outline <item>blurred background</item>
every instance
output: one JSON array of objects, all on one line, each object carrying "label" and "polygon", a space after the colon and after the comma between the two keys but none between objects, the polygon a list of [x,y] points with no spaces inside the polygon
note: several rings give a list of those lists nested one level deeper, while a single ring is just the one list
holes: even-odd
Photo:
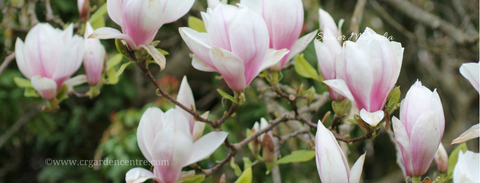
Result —
[{"label": "blurred background", "polygon": [[[44,162],[47,157],[53,159],[92,160],[111,159],[116,160],[145,159],[137,146],[136,130],[140,117],[146,108],[154,106],[166,110],[174,106],[169,101],[155,94],[155,88],[139,69],[129,66],[121,76],[117,85],[104,85],[99,96],[93,99],[71,96],[60,104],[60,110],[52,113],[40,111],[45,103],[44,99],[25,97],[23,88],[16,87],[13,77],[23,77],[14,60],[9,64],[2,64],[0,78],[0,182],[125,182],[125,173],[133,166],[46,166]],[[449,153],[457,146],[449,146],[450,142],[471,126],[479,122],[479,94],[459,72],[461,63],[479,61],[479,0],[336,0],[303,0],[306,14],[303,35],[319,28],[317,9],[321,7],[331,14],[335,21],[345,20],[342,30],[347,37],[353,32],[362,32],[368,26],[380,34],[386,33],[405,48],[401,73],[396,86],[401,86],[402,98],[410,87],[417,79],[430,89],[437,89],[442,101],[446,120],[446,129],[442,142]],[[216,79],[217,74],[198,71],[191,66],[190,51],[178,34],[178,28],[187,26],[189,16],[200,17],[200,12],[206,9],[206,0],[197,0],[189,13],[174,23],[164,25],[159,31],[155,39],[161,41],[158,47],[169,52],[166,69],[158,73],[158,67],[150,66],[160,84],[171,94],[176,95],[182,77],[186,75],[194,94],[198,111],[211,111],[210,119],[219,119],[230,104],[222,106],[222,100],[216,89],[230,91],[224,82]],[[63,23],[78,23],[79,18],[76,0],[49,0],[50,6],[46,6],[48,0],[0,0],[1,17],[0,32],[0,63],[13,52],[16,38],[24,39],[28,31],[36,22],[47,22],[60,29]],[[368,151],[364,167],[363,182],[403,182],[403,176],[396,162],[395,149],[387,134],[383,132],[379,137],[350,145],[349,163],[353,163],[363,152]],[[245,130],[264,117],[268,119],[272,113],[267,97],[261,91],[261,78],[246,90],[247,102],[237,110],[237,116],[228,120],[224,125],[224,130],[229,132],[229,140],[234,143],[245,139]],[[279,165],[282,182],[320,182],[314,160],[308,162]],[[303,84],[308,87],[313,86],[318,94],[328,91],[323,83],[300,77],[292,67],[283,71],[284,77],[282,83],[296,88]],[[285,155],[294,150],[311,149],[313,142],[293,137],[281,147],[281,154]],[[205,182],[217,182],[224,172],[229,183],[238,178],[231,167],[227,164],[212,176],[206,178]],[[202,168],[214,167],[216,161],[224,159],[229,150],[222,145],[210,158],[199,163]],[[261,163],[253,167],[254,182],[273,182],[271,174],[266,175],[266,166]],[[316,68],[317,64],[313,41],[304,52],[306,60]],[[332,109],[329,101],[310,116],[313,122]],[[101,40],[110,58],[117,53],[113,40]],[[247,147],[235,156],[235,161],[243,168],[242,157],[254,159]],[[477,138],[467,143],[468,149],[477,152],[479,142]],[[119,28],[105,13],[103,17],[105,26]],[[106,0],[89,0],[93,10],[98,9]],[[358,25],[351,21],[357,5],[361,19]],[[279,106],[290,110],[287,100],[277,99]],[[360,136],[364,133],[356,126],[352,131],[352,136]],[[80,92],[88,91],[87,84],[75,88]],[[432,176],[436,169],[433,162],[428,175]],[[283,125],[278,127],[278,133],[282,134]],[[76,73],[84,74],[83,66]],[[228,1],[233,5],[239,1]],[[212,130],[207,127],[204,134]],[[53,16],[49,16],[50,9]]]}]

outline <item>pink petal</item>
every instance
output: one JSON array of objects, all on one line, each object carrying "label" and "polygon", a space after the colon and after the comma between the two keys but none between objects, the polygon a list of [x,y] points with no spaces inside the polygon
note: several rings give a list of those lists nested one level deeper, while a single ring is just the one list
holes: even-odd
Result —
[{"label": "pink petal", "polygon": [[[290,52],[286,60],[287,63],[290,60],[295,56],[305,50],[305,49],[316,36],[318,31],[316,30],[306,35],[305,35],[297,40],[296,41],[293,46],[290,50]],[[340,45],[338,48],[341,49]],[[283,64],[285,64],[284,62]]]},{"label": "pink petal", "polygon": [[395,139],[396,143],[401,154],[401,159],[403,163],[403,169],[401,170],[405,170],[406,176],[412,176],[413,174],[413,169],[411,161],[410,140],[405,127],[403,123],[395,117],[392,118],[393,127],[395,135]]},{"label": "pink petal", "polygon": [[417,121],[413,127],[410,137],[410,144],[412,157],[413,175],[418,176],[425,174],[429,167],[434,157],[440,142],[443,131],[440,131],[440,126],[438,120],[435,115],[435,111],[428,111],[419,117]]},{"label": "pink petal", "polygon": [[60,53],[57,59],[60,61],[56,63],[55,71],[52,78],[57,82],[57,86],[62,86],[64,81],[65,81],[74,73],[78,70],[82,63],[84,52],[84,40],[78,36],[74,36],[60,51]]},{"label": "pink petal", "polygon": [[247,85],[245,78],[245,69],[244,64],[242,60],[232,53],[224,49],[217,47],[213,47],[210,51],[210,57],[214,65],[218,70],[218,71],[223,77],[227,84],[232,90],[237,91],[241,91],[245,89]]},{"label": "pink petal", "polygon": [[[258,71],[259,72],[260,72],[266,69],[275,65],[279,64],[282,59],[283,58],[289,53],[288,49],[275,50],[273,49],[268,49],[265,59],[260,68]],[[257,74],[258,76],[258,73]]]},{"label": "pink petal", "polygon": [[[177,101],[186,106],[189,108],[192,108],[193,111],[195,111],[195,100],[194,100],[192,91],[188,83],[186,76],[184,76],[180,85],[180,86],[177,97]],[[190,133],[194,134],[193,133],[194,127],[195,125],[195,121],[192,115],[178,106],[174,107],[181,112],[188,119],[190,126]]]},{"label": "pink petal", "polygon": [[128,44],[129,47],[134,50],[138,49],[137,44],[127,35],[123,34],[119,31],[115,29],[107,27],[103,27],[94,31],[89,37],[89,38],[106,39],[121,39],[125,40]]},{"label": "pink petal", "polygon": [[52,100],[56,97],[57,85],[54,80],[52,80],[48,78],[40,76],[34,76],[31,78],[31,82],[34,89],[39,92],[43,99],[44,98],[46,100]]},{"label": "pink petal", "polygon": [[211,48],[209,39],[207,33],[200,33],[190,28],[184,27],[178,29],[182,38],[190,49],[195,55],[197,57],[203,62],[207,64],[212,68],[213,64],[210,59],[209,52]]},{"label": "pink petal", "polygon": [[173,22],[177,20],[181,17],[183,16],[190,10],[194,3],[194,0],[161,0],[162,2],[163,19],[163,23],[169,23]]},{"label": "pink petal", "polygon": [[400,118],[404,124],[407,132],[409,136],[411,136],[411,132],[415,123],[420,116],[427,110],[431,109],[432,92],[429,89],[422,85],[420,81],[417,81],[408,91],[404,99],[401,103],[400,112]]},{"label": "pink petal", "polygon": [[137,131],[136,136],[137,134],[137,139],[140,150],[147,160],[151,161],[153,156],[153,143],[156,136],[163,128],[164,124],[164,119],[165,119],[163,111],[158,108],[154,107],[150,107],[145,111],[140,120]]},{"label": "pink petal", "polygon": [[94,31],[90,23],[88,22],[87,22],[85,34],[84,38],[85,40],[85,47],[84,58],[83,60],[85,72],[88,78],[88,83],[91,85],[95,85],[99,82],[100,82],[105,61],[106,57],[106,53],[105,49],[98,39],[93,39],[95,38],[88,39],[88,36]]},{"label": "pink petal", "polygon": [[123,33],[127,35],[138,45],[149,45],[153,40],[158,30],[163,24],[162,20],[163,14],[162,9],[165,5],[162,5],[162,0],[137,0],[133,1],[131,0],[125,2],[123,9],[123,14],[122,18],[123,22],[122,29]]},{"label": "pink petal", "polygon": [[357,105],[353,96],[349,89],[344,80],[340,79],[334,79],[330,80],[327,80],[323,81],[328,87],[334,90],[334,91],[350,100],[353,104],[357,106]]},{"label": "pink petal", "polygon": [[108,0],[107,3],[107,11],[109,15],[110,18],[116,23],[122,27],[123,27],[123,20],[122,22],[123,10],[124,2],[129,0]]},{"label": "pink petal", "polygon": [[15,46],[15,54],[17,65],[19,69],[26,78],[30,79],[31,77],[30,71],[27,60],[26,61],[25,52],[24,43],[21,39],[17,37],[16,43]]},{"label": "pink petal", "polygon": [[237,7],[230,5],[226,5],[220,4],[212,11],[209,17],[208,24],[206,28],[207,33],[210,40],[211,46],[217,46],[226,50],[231,51],[230,43],[229,23],[233,18],[236,14],[239,9]]}]

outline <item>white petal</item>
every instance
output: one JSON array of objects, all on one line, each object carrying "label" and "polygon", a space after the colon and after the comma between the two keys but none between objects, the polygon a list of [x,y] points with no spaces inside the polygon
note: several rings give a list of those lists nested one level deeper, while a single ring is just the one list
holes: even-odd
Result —
[{"label": "white petal", "polygon": [[162,0],[163,7],[163,23],[168,23],[173,22],[177,20],[181,17],[185,15],[191,8],[193,5],[195,1],[193,0]]},{"label": "white petal", "polygon": [[152,161],[153,151],[153,143],[157,134],[163,129],[164,123],[164,118],[165,120],[164,114],[162,110],[156,107],[149,107],[143,114],[140,120],[137,131],[136,136],[137,134],[137,139],[138,145],[142,153],[147,160]]},{"label": "white petal", "polygon": [[82,63],[84,54],[84,41],[81,37],[76,35],[68,42],[66,44],[60,52],[56,66],[55,72],[52,77],[57,83],[57,85],[63,85],[63,82],[67,80],[74,73],[78,70]]},{"label": "white petal", "polygon": [[122,27],[123,25],[122,21],[123,11],[123,7],[124,1],[128,1],[126,0],[108,0],[107,3],[107,11],[110,18],[116,23]]},{"label": "white petal", "polygon": [[65,30],[64,29],[60,35],[63,42],[65,45],[73,36],[73,28],[74,26],[72,22]]},{"label": "white petal", "polygon": [[320,8],[319,10],[319,14],[320,28],[323,32],[324,31],[327,29],[332,30],[330,31],[336,35],[334,36],[338,36],[338,32],[339,32],[334,20],[329,13],[324,10]]},{"label": "white petal", "polygon": [[210,57],[213,63],[228,85],[232,90],[237,91],[241,91],[245,89],[247,85],[245,77],[245,67],[243,61],[231,52],[221,48],[217,47],[213,47],[210,51]]},{"label": "white petal", "polygon": [[365,157],[366,153],[365,153],[361,155],[352,167],[351,170],[350,174],[349,183],[359,183],[361,179],[360,179],[362,174]]},{"label": "white petal", "polygon": [[369,112],[364,109],[361,109],[360,113],[360,117],[367,123],[369,124],[373,127],[377,126],[380,121],[384,118],[384,112],[382,110],[376,111],[372,113]]},{"label": "white petal", "polygon": [[452,141],[451,145],[456,144],[462,143],[470,140],[475,138],[479,138],[480,133],[479,130],[479,124],[475,124],[477,125],[474,125],[470,128],[464,132],[458,137]]},{"label": "white petal", "polygon": [[75,91],[73,90],[73,86],[74,87],[78,85],[80,85],[87,82],[87,76],[83,74],[82,75],[78,75],[72,78],[67,79],[64,83],[64,85],[67,85],[68,91],[69,92]]},{"label": "white petal", "polygon": [[274,50],[276,49],[268,49],[267,54],[264,61],[261,66],[259,70],[260,71],[262,71],[280,62],[285,55],[289,53],[288,49]]},{"label": "white petal", "polygon": [[190,138],[192,138],[192,134],[190,130],[190,124],[187,117],[179,110],[174,108],[170,108],[165,114],[166,118],[165,123],[164,125],[166,126],[170,125],[174,125],[178,128],[187,133]]},{"label": "white petal", "polygon": [[155,46],[149,45],[147,46],[143,45],[139,45],[139,47],[145,49],[159,66],[160,66],[160,70],[163,70],[165,68],[166,60],[165,56],[154,47]]},{"label": "white petal", "polygon": [[31,81],[33,88],[39,92],[43,99],[44,98],[46,100],[53,100],[56,96],[57,85],[56,85],[55,81],[45,77],[39,76],[33,76],[31,79]]},{"label": "white petal", "polygon": [[129,170],[126,174],[125,181],[128,183],[140,183],[144,182],[149,179],[152,179],[158,182],[160,182],[159,178],[157,177],[151,172],[143,168],[140,168],[136,167],[138,168],[133,168]]},{"label": "white petal", "polygon": [[293,46],[287,59],[287,61],[291,60],[293,57],[303,51],[316,36],[318,31],[319,30],[316,30],[312,32],[306,35],[305,35],[296,41]]},{"label": "white petal", "polygon": [[210,59],[209,55],[209,51],[211,48],[209,38],[207,34],[208,33],[201,33],[194,30],[190,28],[184,27],[180,28],[179,27],[179,32],[182,38],[187,45],[197,58],[198,59],[211,67],[213,64]]},{"label": "white petal", "polygon": [[323,82],[334,90],[338,93],[349,99],[354,105],[355,103],[355,101],[352,94],[349,89],[344,80],[340,79],[334,79],[330,80],[327,80],[323,81]]},{"label": "white petal", "polygon": [[429,167],[435,155],[439,145],[443,131],[441,131],[439,123],[436,117],[435,111],[428,111],[418,118],[414,125],[410,135],[410,145],[412,157],[412,163],[414,175],[421,175],[425,174]]},{"label": "white petal", "polygon": [[[195,111],[195,100],[194,100],[192,91],[188,83],[186,76],[184,76],[180,85],[180,87],[177,96],[177,101],[189,108]],[[195,121],[192,115],[178,106],[174,107],[181,112],[188,119],[190,126],[190,133],[194,134],[193,133],[195,122]]]},{"label": "white petal", "polygon": [[15,53],[17,65],[19,69],[26,78],[30,79],[31,77],[31,76],[27,61],[25,56],[24,43],[21,39],[17,37],[16,43],[15,46]]},{"label": "white petal", "polygon": [[198,140],[193,144],[193,151],[192,155],[188,161],[184,166],[200,161],[211,155],[224,141],[229,133],[221,131],[219,132],[211,132]]},{"label": "white petal", "polygon": [[412,176],[413,170],[413,168],[411,162],[411,161],[410,140],[405,127],[403,123],[397,118],[393,116],[392,120],[395,137],[395,140],[402,157],[402,160],[404,165],[403,167],[405,171],[408,176]]},{"label": "white petal", "polygon": [[465,63],[459,68],[460,72],[472,85],[477,91],[478,93],[479,91],[480,84],[479,81],[479,76],[480,78],[479,71],[479,63]]},{"label": "white petal", "polygon": [[136,50],[137,48],[137,46],[135,42],[133,42],[132,38],[131,38],[127,35],[126,35],[115,29],[107,27],[103,27],[95,30],[89,37],[89,38],[106,39],[122,39],[126,41],[131,49]]},{"label": "white petal", "polygon": [[[201,71],[210,72],[217,72],[217,70],[211,66],[207,64],[201,60],[195,55],[193,55],[192,60],[192,66],[196,69]],[[209,59],[210,61],[210,58]]]},{"label": "white petal", "polygon": [[475,153],[471,151],[464,152],[466,153],[460,152],[458,154],[458,160],[453,172],[453,182],[456,183],[478,183],[480,182],[479,171],[479,161],[480,157],[479,153]]}]

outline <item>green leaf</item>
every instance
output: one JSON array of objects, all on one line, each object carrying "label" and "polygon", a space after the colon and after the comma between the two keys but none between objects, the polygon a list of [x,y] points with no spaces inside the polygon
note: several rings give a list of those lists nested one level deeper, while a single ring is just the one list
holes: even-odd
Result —
[{"label": "green leaf", "polygon": [[217,89],[217,90],[222,97],[225,98],[226,98],[232,101],[233,103],[238,104],[238,103],[233,96],[232,96],[228,94],[222,90],[221,89]]},{"label": "green leaf", "polygon": [[115,39],[115,45],[118,52],[127,58],[130,59],[130,58],[128,55],[127,57],[126,50],[127,49],[125,45],[127,44],[124,40],[120,39]]},{"label": "green leaf", "polygon": [[233,167],[235,175],[238,176],[242,173],[242,172],[238,165],[235,163],[235,166]]},{"label": "green leaf", "polygon": [[115,77],[116,72],[115,69],[111,68],[113,69],[108,70],[106,74],[107,74],[107,83],[113,85],[117,84],[119,80],[119,77]]},{"label": "green leaf", "polygon": [[40,95],[34,88],[30,87],[29,88],[25,88],[24,96],[27,97],[39,97]]},{"label": "green leaf", "polygon": [[205,179],[205,175],[203,174],[197,174],[199,175],[195,175],[184,180],[183,183],[200,183],[204,181]]},{"label": "green leaf", "polygon": [[108,60],[106,64],[107,66],[106,70],[110,70],[111,69],[120,63],[121,63],[122,59],[123,59],[122,54],[117,54],[115,55]]},{"label": "green leaf", "polygon": [[251,161],[248,157],[243,157],[244,165],[244,169],[247,169],[252,167],[253,165]]},{"label": "green leaf", "polygon": [[62,86],[57,92],[56,99],[57,97],[58,101],[61,101],[69,97],[66,95],[68,91],[68,86],[66,85],[62,85]]},{"label": "green leaf", "polygon": [[188,19],[188,27],[189,27],[199,32],[206,32],[206,29],[203,21],[200,19],[196,17],[192,16],[191,15]]},{"label": "green leaf", "polygon": [[316,79],[314,80],[321,81],[320,78],[320,77],[317,73],[317,72],[308,62],[303,56],[303,54],[298,54],[300,55],[295,56],[295,71],[301,76],[307,78]]},{"label": "green leaf", "polygon": [[387,108],[390,113],[395,109],[398,102],[399,102],[401,93],[400,88],[400,86],[396,86],[389,94],[387,100]]},{"label": "green leaf", "polygon": [[236,183],[251,183],[252,181],[252,169],[250,168],[246,169],[245,170],[241,175],[235,182]]},{"label": "green leaf", "polygon": [[285,164],[295,162],[303,162],[308,161],[314,158],[315,156],[315,151],[301,150],[297,150],[299,151],[293,151],[291,154],[284,157],[280,159],[275,163],[278,164]]},{"label": "green leaf", "polygon": [[33,88],[33,87],[30,80],[18,77],[14,77],[14,81],[17,86],[23,88]]},{"label": "green leaf", "polygon": [[158,51],[164,55],[168,55],[170,53],[162,49],[158,48],[157,49]]},{"label": "green leaf", "polygon": [[105,21],[103,17],[107,12],[107,4],[105,3],[90,17],[89,21],[92,25],[93,29],[97,29],[103,27],[105,27]]},{"label": "green leaf", "polygon": [[124,72],[125,68],[132,62],[128,62],[123,64],[122,64],[118,71],[116,72],[115,77],[118,77]]},{"label": "green leaf", "polygon": [[466,143],[462,143],[453,150],[449,156],[448,162],[448,166],[447,173],[448,173],[447,180],[449,180],[453,178],[453,171],[456,164],[458,160],[458,155],[461,150],[464,153],[468,150],[467,147]]}]

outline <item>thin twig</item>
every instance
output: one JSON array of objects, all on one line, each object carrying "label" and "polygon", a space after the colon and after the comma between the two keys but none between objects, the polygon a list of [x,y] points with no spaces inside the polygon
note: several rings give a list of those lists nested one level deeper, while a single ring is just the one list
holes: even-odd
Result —
[{"label": "thin twig", "polygon": [[6,57],[4,61],[0,66],[0,76],[3,72],[8,66],[15,57],[15,52],[12,53]]}]

